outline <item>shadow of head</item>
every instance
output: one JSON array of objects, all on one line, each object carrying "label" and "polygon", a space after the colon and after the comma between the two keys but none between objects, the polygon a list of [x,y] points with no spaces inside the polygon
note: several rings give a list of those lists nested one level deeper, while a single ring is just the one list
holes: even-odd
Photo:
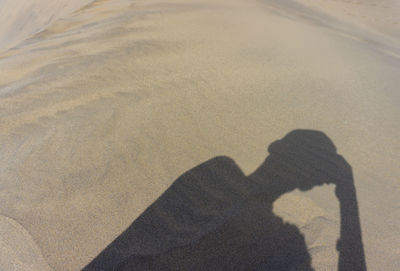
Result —
[{"label": "shadow of head", "polygon": [[294,130],[281,139],[271,143],[268,149],[270,154],[259,168],[252,175],[257,177],[259,181],[265,178],[269,178],[284,184],[287,191],[298,189],[305,191],[317,186],[325,184],[339,184],[347,181],[352,178],[351,167],[337,152],[335,146],[329,137],[322,132],[311,130]]}]

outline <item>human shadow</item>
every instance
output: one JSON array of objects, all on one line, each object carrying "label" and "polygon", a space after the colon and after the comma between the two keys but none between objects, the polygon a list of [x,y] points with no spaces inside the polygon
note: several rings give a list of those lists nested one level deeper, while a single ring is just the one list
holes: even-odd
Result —
[{"label": "human shadow", "polygon": [[340,204],[341,221],[340,236],[336,247],[339,253],[338,270],[366,270],[356,195],[351,166],[338,154],[332,141],[322,132],[310,130],[294,130],[281,139],[272,143],[268,149],[270,154],[260,166],[247,177],[231,158],[223,156],[214,158],[199,165],[183,174],[116,239],[82,270],[94,270],[312,270],[311,257],[308,252],[303,235],[296,226],[286,223],[273,213],[273,203],[282,195],[295,189],[305,191],[323,184],[332,184],[336,186],[335,192]]}]

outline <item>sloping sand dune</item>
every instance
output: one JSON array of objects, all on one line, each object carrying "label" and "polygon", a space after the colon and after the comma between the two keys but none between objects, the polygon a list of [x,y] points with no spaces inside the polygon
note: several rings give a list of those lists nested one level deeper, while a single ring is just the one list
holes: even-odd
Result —
[{"label": "sloping sand dune", "polygon": [[324,1],[322,0],[299,0],[298,2],[327,13],[340,19],[356,24],[361,27],[369,28],[387,35],[392,36],[398,39],[400,38],[400,2],[396,0],[349,0]]},{"label": "sloping sand dune", "polygon": [[67,16],[72,12],[80,8],[93,1],[94,0],[54,0],[50,1],[46,0],[32,0],[28,1],[18,0],[2,0],[0,3],[0,52],[13,46],[35,34],[43,30],[52,23],[61,18]]},{"label": "sloping sand dune", "polygon": [[[169,263],[172,268],[181,258],[183,266],[190,266],[194,255],[214,256],[207,248],[215,248],[215,241],[233,245],[237,250],[221,249],[216,254],[249,261],[254,255],[260,268],[269,266],[264,254],[252,254],[250,246],[260,240],[253,233],[263,234],[302,249],[298,266],[305,263],[317,270],[337,270],[345,261],[336,249],[338,237],[358,244],[353,253],[360,264],[364,258],[368,270],[399,270],[400,216],[400,140],[400,51],[394,34],[392,40],[348,22],[334,12],[312,8],[299,1],[182,0],[99,0],[82,7],[84,1],[69,1],[69,5],[60,10],[62,1],[37,1],[44,12],[20,31],[15,31],[23,22],[17,17],[32,12],[28,6],[3,9],[15,1],[0,2],[2,13],[11,12],[14,23],[0,26],[0,48],[17,47],[0,53],[0,215],[0,230],[10,237],[1,240],[0,263],[6,263],[9,270],[42,270],[48,267],[55,270],[78,270],[96,265],[114,244],[126,246],[134,252],[117,258],[126,269],[135,264]],[[276,198],[268,198],[269,193],[256,196],[246,190],[252,177],[276,149],[273,143],[298,129],[321,131],[329,140],[329,150],[346,160],[346,179],[354,181],[352,197],[338,197],[348,190],[337,192],[338,181],[315,182],[340,171],[325,165],[339,165],[338,159],[326,159],[325,148],[315,147],[302,149],[301,155],[291,155],[293,148],[285,148],[285,159],[277,159],[289,170],[271,170],[258,174],[269,180],[293,180],[314,176],[314,183],[300,182],[286,190],[274,188]],[[184,172],[193,172],[216,157],[225,157],[228,161],[217,167],[212,178],[198,184],[193,179],[179,184]],[[137,232],[150,224],[158,229],[146,231],[146,240],[154,241],[160,229],[165,229],[159,251],[141,239]],[[272,234],[264,226],[271,217],[276,225],[285,225],[284,231],[297,241],[291,244],[279,230]],[[189,218],[176,218],[175,208],[185,214],[200,214]],[[123,237],[131,228],[135,234],[133,239]],[[221,186],[208,190],[210,179]],[[215,202],[223,207],[217,210],[208,207]],[[296,140],[292,141],[296,147],[307,146]],[[313,157],[309,164],[302,154]],[[241,250],[241,239],[247,245]]]}]

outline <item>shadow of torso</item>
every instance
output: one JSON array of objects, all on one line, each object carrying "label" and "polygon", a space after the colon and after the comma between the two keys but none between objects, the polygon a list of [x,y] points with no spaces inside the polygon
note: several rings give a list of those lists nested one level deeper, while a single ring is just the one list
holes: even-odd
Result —
[{"label": "shadow of torso", "polygon": [[252,181],[250,177],[246,177],[233,160],[227,157],[216,157],[190,170],[177,179],[165,193],[155,202],[123,233],[89,264],[84,270],[311,270],[311,259],[308,253],[303,236],[296,226],[284,222],[272,212],[273,203],[280,195],[268,189],[268,179],[262,184]]}]

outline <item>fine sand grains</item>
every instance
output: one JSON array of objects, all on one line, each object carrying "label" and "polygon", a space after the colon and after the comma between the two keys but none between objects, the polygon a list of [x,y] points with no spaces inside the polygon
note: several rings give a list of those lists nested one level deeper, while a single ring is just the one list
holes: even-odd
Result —
[{"label": "fine sand grains", "polygon": [[[247,177],[268,157],[270,144],[296,129],[320,130],[331,139],[337,151],[351,166],[357,195],[363,245],[368,270],[398,270],[400,263],[399,249],[400,237],[400,171],[398,165],[400,158],[400,97],[398,89],[400,77],[399,46],[377,33],[347,22],[339,9],[329,15],[295,1],[189,0],[136,0],[68,1],[65,11],[61,6],[66,2],[41,0],[38,11],[27,26],[18,18],[33,14],[29,1],[4,1],[0,3],[15,23],[0,26],[0,48],[9,48],[10,41],[19,43],[11,50],[1,50],[0,59],[0,230],[0,262],[10,270],[81,270],[125,230],[184,173],[215,157],[228,156]],[[297,190],[283,195],[273,204],[273,214],[281,223],[290,223],[304,240],[315,270],[337,270],[338,258],[336,242],[340,235],[340,213],[334,185],[323,185],[306,192]],[[363,16],[380,16],[372,7]],[[381,27],[395,33],[382,25],[374,29],[379,32]],[[317,5],[317,0],[306,1]]]}]

